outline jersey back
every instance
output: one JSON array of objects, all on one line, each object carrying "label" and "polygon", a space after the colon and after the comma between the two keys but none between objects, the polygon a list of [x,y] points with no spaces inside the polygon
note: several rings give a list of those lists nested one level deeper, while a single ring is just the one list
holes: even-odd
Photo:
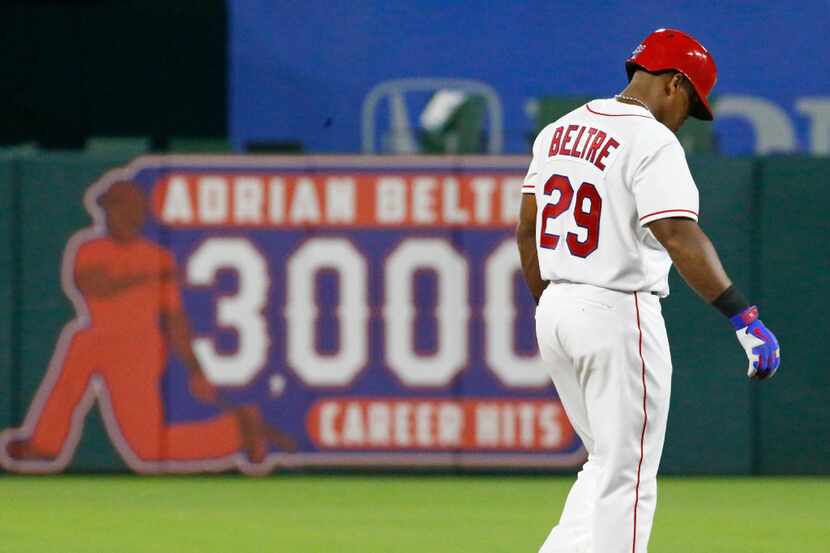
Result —
[{"label": "jersey back", "polygon": [[621,291],[648,291],[665,297],[669,292],[668,279],[672,259],[647,228],[648,223],[667,217],[698,218],[698,191],[690,173],[682,147],[673,133],[642,107],[608,99],[592,100],[544,128],[534,142],[532,160],[521,192],[535,195],[537,208],[536,239],[541,278],[554,282],[583,283]]}]

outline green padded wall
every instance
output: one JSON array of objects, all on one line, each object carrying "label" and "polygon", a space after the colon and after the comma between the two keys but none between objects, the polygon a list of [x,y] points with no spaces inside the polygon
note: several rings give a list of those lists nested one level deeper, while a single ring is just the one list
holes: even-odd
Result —
[{"label": "green padded wall", "polygon": [[[745,473],[751,469],[751,415],[749,386],[744,374],[745,358],[728,323],[723,317],[696,296],[673,269],[670,281],[671,294],[662,304],[671,346],[674,370],[672,396],[667,435],[661,467],[662,473]],[[732,279],[749,293],[750,279],[750,247],[753,226],[752,197],[753,161],[728,159],[704,156],[690,159],[690,166],[700,191],[700,224],[715,244]]]},{"label": "green padded wall", "polygon": [[763,473],[830,473],[830,362],[824,347],[829,339],[827,311],[830,300],[830,220],[830,188],[827,184],[830,163],[827,159],[783,158],[763,161],[761,176],[763,191],[760,220],[761,232],[760,266],[762,270],[761,317],[778,335],[782,349],[782,367],[775,379],[760,386],[759,445],[764,453],[759,468]]},{"label": "green padded wall", "polygon": [[0,159],[0,205],[2,209],[0,216],[0,428],[4,428],[11,423],[11,410],[15,399],[12,395],[16,393],[14,383],[13,370],[13,313],[14,267],[16,251],[14,245],[13,225],[15,220],[14,205],[14,180],[15,162],[13,157],[4,155]]},{"label": "green padded wall", "polygon": [[[20,396],[23,409],[28,407],[44,375],[59,335],[64,326],[74,318],[75,312],[61,286],[61,260],[66,243],[75,232],[89,225],[91,221],[83,206],[83,195],[88,186],[108,169],[123,163],[124,159],[92,158],[69,154],[53,155],[24,159],[19,162],[20,190],[20,210],[19,217],[22,254],[19,278],[23,284],[19,325],[21,340],[19,347],[22,372]],[[121,461],[112,452],[112,448],[97,417],[94,407],[85,430],[84,438],[72,465],[76,470],[106,470],[121,467]]]},{"label": "green padded wall", "polygon": [[[746,360],[726,320],[694,295],[674,272],[671,279],[672,295],[663,302],[674,362],[672,403],[662,466],[663,473],[830,473],[830,367],[820,347],[830,334],[827,318],[821,316],[830,298],[830,242],[825,238],[830,229],[825,211],[830,203],[830,189],[823,183],[830,171],[830,159],[728,159],[705,156],[690,159],[691,168],[701,192],[701,224],[715,244],[731,277],[761,308],[763,318],[780,336],[784,353],[782,371],[772,382],[752,383],[745,378]],[[59,266],[68,237],[91,223],[82,205],[83,193],[105,170],[124,163],[124,159],[100,159],[74,154],[29,155],[15,158],[0,158],[0,203],[6,210],[0,221],[0,366],[0,427],[19,423],[41,381],[61,329],[76,315],[61,287]],[[84,435],[70,469],[77,471],[126,471],[106,435],[96,408],[88,416]],[[20,312],[15,313],[12,290],[15,251],[19,251]],[[14,347],[19,355],[20,390],[11,390]],[[16,413],[11,394],[20,394]],[[20,315],[14,326],[11,317]]]}]

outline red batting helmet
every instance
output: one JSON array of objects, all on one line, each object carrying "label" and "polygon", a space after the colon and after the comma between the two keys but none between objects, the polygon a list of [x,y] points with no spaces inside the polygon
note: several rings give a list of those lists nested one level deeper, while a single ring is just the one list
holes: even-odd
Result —
[{"label": "red batting helmet", "polygon": [[717,79],[717,70],[713,58],[703,45],[690,35],[674,29],[658,29],[643,40],[625,62],[629,80],[630,81],[636,69],[640,68],[653,73],[666,70],[676,70],[683,74],[691,83],[697,94],[699,101],[692,110],[690,115],[699,119],[712,120],[713,114],[707,98]]}]

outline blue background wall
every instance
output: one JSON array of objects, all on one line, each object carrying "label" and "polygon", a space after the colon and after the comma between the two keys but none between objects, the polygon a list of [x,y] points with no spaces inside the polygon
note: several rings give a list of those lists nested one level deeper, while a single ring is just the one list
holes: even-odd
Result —
[{"label": "blue background wall", "polygon": [[[494,87],[501,98],[505,117],[505,152],[526,152],[528,135],[535,127],[523,109],[528,99],[544,95],[613,95],[625,86],[624,60],[644,36],[658,27],[676,27],[693,34],[712,51],[720,70],[716,94],[746,94],[773,101],[789,115],[798,137],[797,150],[809,150],[807,119],[794,108],[797,97],[830,95],[830,47],[825,37],[830,25],[830,2],[814,0],[787,4],[768,1],[715,2],[711,1],[565,2],[531,0],[526,2],[357,1],[352,2],[237,0],[228,3],[230,26],[230,133],[237,148],[254,139],[294,139],[302,141],[307,151],[350,152],[360,151],[360,107],[370,88],[385,80],[412,77],[448,77],[480,80]],[[731,118],[715,123],[722,150],[734,155],[753,151],[753,129],[741,119]]]}]

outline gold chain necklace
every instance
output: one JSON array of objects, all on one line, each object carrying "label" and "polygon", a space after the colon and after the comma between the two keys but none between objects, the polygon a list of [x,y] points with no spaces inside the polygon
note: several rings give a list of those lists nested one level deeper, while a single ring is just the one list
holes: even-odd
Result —
[{"label": "gold chain necklace", "polygon": [[620,100],[627,100],[638,104],[644,108],[653,116],[651,110],[647,104],[641,100],[635,97],[619,94],[615,95],[615,99]]}]

